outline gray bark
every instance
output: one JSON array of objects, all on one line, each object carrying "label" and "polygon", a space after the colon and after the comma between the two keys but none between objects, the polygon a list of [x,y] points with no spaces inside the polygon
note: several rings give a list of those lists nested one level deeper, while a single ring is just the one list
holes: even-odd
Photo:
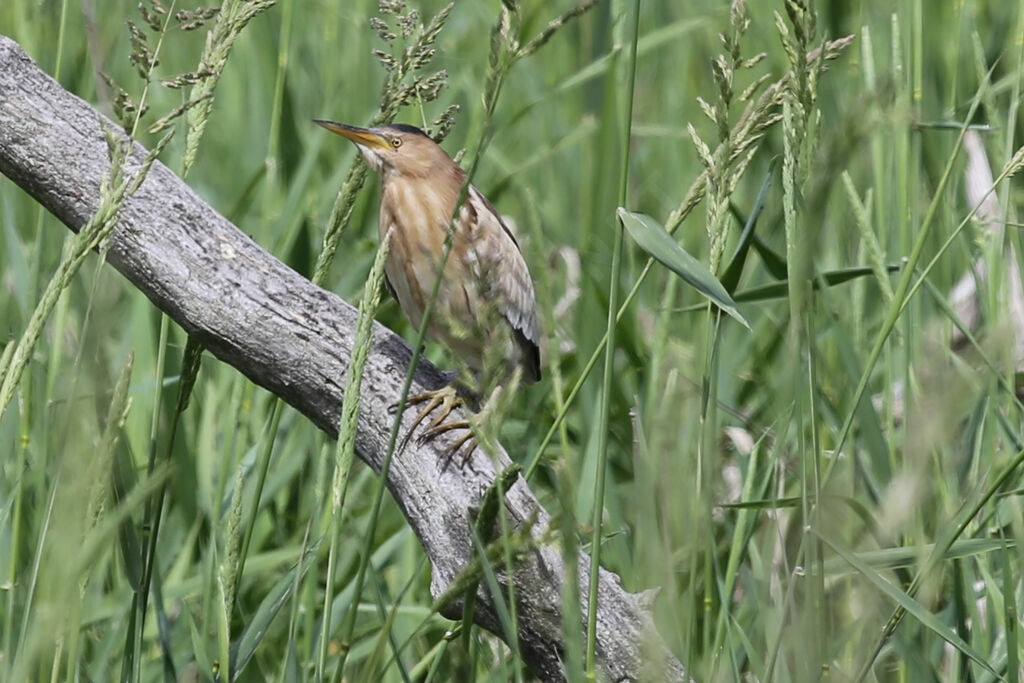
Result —
[{"label": "gray bark", "polygon": [[[109,239],[108,261],[148,298],[217,357],[289,403],[327,433],[336,437],[341,398],[353,345],[356,314],[354,307],[285,266],[213,209],[176,175],[157,161],[140,188],[120,209],[117,226]],[[75,232],[86,224],[97,208],[101,178],[110,166],[102,127],[119,128],[87,103],[66,91],[38,67],[15,42],[0,34],[0,170]],[[503,451],[494,461],[478,452],[467,466],[442,468],[439,456],[446,444],[444,439],[420,445],[414,438],[405,450],[394,457],[386,482],[432,562],[432,593],[439,595],[474,555],[468,526],[484,492],[511,462]],[[506,494],[507,509],[516,525],[534,521],[531,532],[539,545],[513,571],[518,601],[520,647],[526,663],[544,680],[560,680],[561,598],[567,568],[559,551],[543,539],[552,520],[521,477]],[[597,655],[599,670],[609,680],[685,680],[687,674],[658,637],[643,597],[625,592],[617,575],[602,570],[598,604]],[[403,340],[381,325],[374,325],[372,348],[364,376],[356,447],[358,456],[379,473],[393,419],[387,408],[397,400],[411,354]],[[477,623],[501,636],[491,597],[481,588],[476,609]],[[412,393],[437,387],[444,381],[441,373],[427,362],[420,362]],[[576,568],[582,586],[586,586],[590,558],[583,554]],[[127,172],[137,171],[146,151],[137,144]],[[415,411],[407,411],[404,428],[408,430]]]}]

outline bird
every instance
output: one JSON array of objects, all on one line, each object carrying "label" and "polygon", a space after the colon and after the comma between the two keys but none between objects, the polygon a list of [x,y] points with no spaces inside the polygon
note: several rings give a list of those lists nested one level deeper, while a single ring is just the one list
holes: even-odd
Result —
[{"label": "bird", "polygon": [[[407,404],[424,404],[402,444],[431,412],[440,409],[422,436],[428,439],[456,428],[467,432],[445,451],[448,460],[468,443],[463,465],[476,447],[470,420],[446,420],[457,406],[476,407],[481,390],[495,389],[516,376],[524,383],[535,383],[541,379],[540,348],[540,324],[533,281],[516,237],[488,199],[471,183],[466,190],[464,201],[455,214],[466,177],[465,171],[424,130],[408,124],[392,124],[366,128],[315,118],[316,124],[353,142],[370,168],[381,176],[378,230],[382,240],[391,231],[390,245],[385,264],[385,282],[412,325],[419,329],[439,272],[440,284],[425,336],[445,346],[465,364],[477,388],[455,379],[442,388],[409,397]],[[454,232],[450,253],[441,271],[444,246],[450,229]]]}]

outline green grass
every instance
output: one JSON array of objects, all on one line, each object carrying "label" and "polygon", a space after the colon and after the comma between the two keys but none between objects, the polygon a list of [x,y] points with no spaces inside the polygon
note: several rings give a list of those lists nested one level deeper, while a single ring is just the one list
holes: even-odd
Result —
[{"label": "green grass", "polygon": [[[504,421],[501,440],[560,523],[557,542],[570,557],[602,538],[600,558],[633,591],[660,588],[653,607],[661,635],[698,680],[1020,680],[1024,510],[1024,419],[1016,370],[1022,368],[1006,250],[1023,248],[1016,226],[994,236],[980,228],[965,193],[962,126],[976,123],[996,179],[1024,140],[1019,113],[1024,73],[1024,3],[818,2],[815,29],[804,38],[784,19],[794,53],[855,32],[858,39],[819,75],[812,65],[793,85],[749,162],[731,157],[745,89],[765,73],[773,83],[792,67],[772,13],[784,3],[750,2],[750,25],[738,34],[725,2],[641,3],[633,84],[630,80],[633,5],[609,0],[561,28],[538,50],[514,60],[496,85],[489,54],[499,3],[456,3],[425,71],[448,70],[436,101],[406,103],[396,120],[428,126],[452,104],[461,106],[444,146],[468,167],[482,148],[473,180],[514,223],[534,278],[544,322],[543,382],[520,390]],[[432,614],[428,563],[391,498],[375,511],[377,478],[356,461],[340,505],[332,507],[337,447],[302,417],[209,356],[202,356],[187,410],[176,408],[189,375],[184,335],[94,253],[86,257],[52,307],[0,424],[0,680],[166,680],[167,665],[207,681],[234,661],[240,680],[303,680],[336,675],[343,632],[352,634],[343,674],[347,680],[518,680],[530,677],[499,639]],[[338,199],[356,152],[312,123],[314,117],[364,124],[376,116],[387,74],[371,50],[389,48],[369,25],[378,3],[280,0],[241,30],[219,79],[187,182],[260,244],[310,278],[321,264],[323,284],[357,304],[376,254],[377,181]],[[144,24],[134,1],[44,1],[0,3],[0,26],[67,88],[111,114],[113,96],[101,70],[138,102],[143,92],[124,20]],[[0,178],[0,368],[5,368],[62,260],[73,259],[73,235],[10,182]],[[690,285],[639,247],[617,222],[619,204],[673,230],[673,239],[723,281],[750,329],[716,312]],[[946,296],[978,258],[992,277],[979,283],[980,320],[958,353],[948,344],[958,320]],[[207,28],[165,35],[153,73],[160,80],[196,68]],[[197,93],[150,85],[138,137],[151,148],[160,138],[148,126]],[[518,33],[525,42],[573,4],[524,1]],[[767,56],[724,82],[710,67],[725,48],[717,34],[738,35],[740,57]],[[572,680],[582,680],[587,661],[586,633],[570,623],[565,654]],[[1019,177],[998,187],[998,205],[1012,226],[1021,224]],[[703,172],[713,180],[706,198],[677,227],[680,203]],[[376,317],[411,341],[417,336],[394,301],[385,300]],[[160,159],[180,172],[187,139],[184,118]],[[566,614],[578,616],[588,603],[587,584],[566,594]],[[325,231],[341,226],[334,262],[320,257]],[[625,304],[605,358],[610,303]],[[412,3],[426,22],[446,3]],[[135,598],[148,573],[153,587],[144,610]],[[450,366],[442,348],[427,344],[430,360]],[[491,114],[481,96],[501,90]],[[368,562],[352,550],[369,542]],[[698,95],[719,114],[705,117]]]}]

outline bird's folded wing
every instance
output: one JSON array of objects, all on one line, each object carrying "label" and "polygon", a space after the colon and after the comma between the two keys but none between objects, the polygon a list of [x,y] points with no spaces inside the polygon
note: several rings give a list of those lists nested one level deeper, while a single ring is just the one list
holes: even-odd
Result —
[{"label": "bird's folded wing", "polygon": [[475,247],[482,261],[490,266],[485,277],[490,288],[490,294],[498,310],[518,334],[516,340],[523,353],[527,379],[534,381],[540,377],[539,358],[540,333],[533,282],[518,243],[493,206],[476,188],[471,186],[467,200],[469,210],[475,213],[477,218]]}]

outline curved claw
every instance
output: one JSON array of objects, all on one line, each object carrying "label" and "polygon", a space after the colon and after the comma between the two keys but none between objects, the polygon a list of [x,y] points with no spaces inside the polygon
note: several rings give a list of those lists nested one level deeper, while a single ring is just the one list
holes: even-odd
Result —
[{"label": "curved claw", "polygon": [[472,455],[477,448],[477,442],[472,431],[470,430],[453,444],[447,448],[442,456],[444,463],[443,467],[446,467],[463,446],[468,445],[460,460],[459,467],[464,467],[469,461]]}]

